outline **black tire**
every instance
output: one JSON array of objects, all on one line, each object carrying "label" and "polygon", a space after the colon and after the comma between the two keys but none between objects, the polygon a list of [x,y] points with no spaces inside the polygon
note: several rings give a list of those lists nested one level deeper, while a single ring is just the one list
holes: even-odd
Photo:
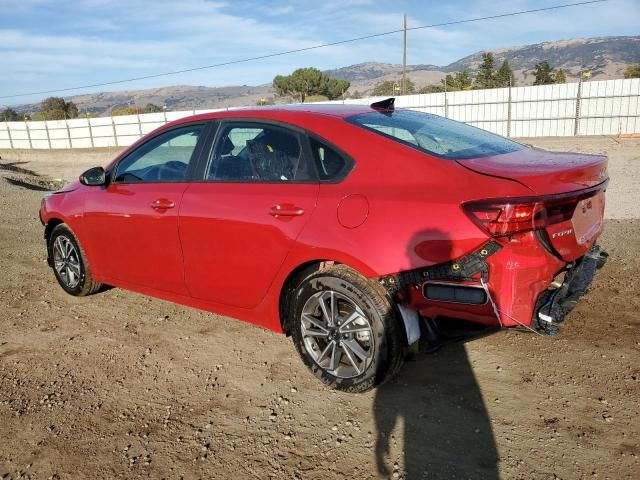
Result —
[{"label": "black tire", "polygon": [[[293,341],[303,361],[313,374],[327,385],[338,390],[349,392],[362,392],[372,389],[393,377],[402,367],[406,352],[406,337],[403,325],[398,319],[386,293],[378,283],[369,281],[344,265],[338,265],[312,273],[302,281],[296,290],[288,324]],[[312,357],[305,342],[304,328],[302,318],[303,310],[311,298],[323,298],[322,291],[341,297],[343,303],[348,306],[347,299],[360,309],[366,316],[370,329],[367,333],[367,339],[372,333],[373,343],[366,343],[369,356],[368,365],[359,372],[348,378],[332,374]],[[352,358],[359,358],[345,354],[345,348],[341,347],[339,358],[345,363]],[[336,337],[332,336],[327,338],[343,338],[338,332]],[[354,335],[349,342],[359,341]],[[321,345],[320,349],[314,350],[319,353],[325,345]],[[320,321],[325,318],[320,313]]]},{"label": "black tire", "polygon": [[[80,297],[89,295],[97,292],[103,285],[93,280],[85,252],[72,231],[66,224],[58,224],[52,231],[49,237],[48,246],[48,251],[55,277],[62,288],[69,294]],[[79,272],[77,281],[70,282],[64,277],[69,273],[60,273],[56,267],[55,254],[55,245],[59,238],[63,242],[69,242],[74,248],[71,254],[71,258],[77,261]]]}]

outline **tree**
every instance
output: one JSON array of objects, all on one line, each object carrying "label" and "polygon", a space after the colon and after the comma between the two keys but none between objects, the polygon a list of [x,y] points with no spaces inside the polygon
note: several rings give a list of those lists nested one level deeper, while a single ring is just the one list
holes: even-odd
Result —
[{"label": "tree", "polygon": [[[411,80],[409,78],[405,77],[405,94],[414,94],[416,91],[415,83]],[[398,79],[398,85],[400,86],[401,92],[402,90],[402,79]]]},{"label": "tree", "polygon": [[392,80],[388,80],[381,82],[377,83],[374,87],[372,93],[373,96],[383,96],[385,95],[392,96],[400,92],[400,87],[398,83]]},{"label": "tree", "polygon": [[325,95],[310,95],[306,98],[306,102],[312,103],[315,102],[325,102],[329,100],[329,98]]},{"label": "tree", "polygon": [[492,52],[482,53],[482,61],[475,78],[477,88],[494,88],[496,83],[495,60]]},{"label": "tree", "polygon": [[635,78],[640,78],[640,63],[635,63],[637,64],[632,64],[627,67],[624,72],[624,76],[626,79]]},{"label": "tree", "polygon": [[143,110],[143,113],[154,113],[161,112],[162,108],[152,103],[147,103]]},{"label": "tree", "polygon": [[461,72],[455,72],[453,75],[449,74],[445,77],[443,84],[446,84],[447,90],[448,91],[468,90],[472,88],[473,79],[471,75],[466,70]]},{"label": "tree", "polygon": [[302,68],[295,70],[292,74],[287,76],[279,75],[273,79],[273,86],[278,96],[290,96],[298,100],[303,103],[308,96],[313,95],[323,95],[330,99],[340,98],[350,85],[349,81],[335,79],[323,73],[319,69],[312,68]]},{"label": "tree", "polygon": [[40,107],[40,112],[42,115],[43,119],[50,120],[57,120],[69,118],[76,118],[78,115],[78,108],[72,101],[66,102],[64,98],[56,97],[49,97],[41,102]]},{"label": "tree", "polygon": [[260,98],[256,103],[257,106],[261,106],[274,105],[274,101],[272,99],[264,98]]},{"label": "tree", "polygon": [[154,113],[161,112],[162,108],[152,103],[148,103],[142,108],[135,105],[130,105],[122,107],[112,109],[111,114],[112,116],[133,115],[145,113]]},{"label": "tree", "polygon": [[421,89],[417,92],[421,94],[436,93],[444,92],[444,83],[440,83],[442,84],[432,84],[421,88]]},{"label": "tree", "polygon": [[4,111],[0,112],[0,121],[8,122],[11,121],[17,121],[22,119],[21,117],[16,111],[9,107],[7,107]]},{"label": "tree", "polygon": [[542,61],[535,65],[535,73],[534,71],[535,79],[533,85],[542,85],[551,84],[555,83],[555,76],[554,71],[547,61]]},{"label": "tree", "polygon": [[[387,80],[376,84],[372,92],[372,96],[392,96],[401,94],[402,79],[397,80]],[[406,93],[409,94],[415,93],[415,83],[406,77],[405,82]]]},{"label": "tree", "polygon": [[473,79],[469,72],[465,71],[461,72],[456,72],[453,74],[447,74],[445,78],[440,81],[440,84],[434,84],[426,86],[420,89],[419,93],[433,93],[444,92],[446,86],[446,91],[451,91],[468,90],[472,88]]},{"label": "tree", "polygon": [[350,86],[350,82],[343,80],[333,78],[329,77],[329,79],[326,85],[326,89],[323,95],[330,99],[342,98],[344,94]]},{"label": "tree", "polygon": [[509,61],[506,58],[502,63],[495,76],[495,87],[504,87],[515,86],[515,77]]},{"label": "tree", "polygon": [[566,76],[563,70],[564,69],[560,69],[555,72],[554,79],[554,83],[558,84],[562,84],[566,83]]},{"label": "tree", "polygon": [[112,109],[111,114],[111,116],[115,116],[132,115],[138,114],[140,110],[138,107],[129,105],[131,106],[128,106],[117,108]]}]

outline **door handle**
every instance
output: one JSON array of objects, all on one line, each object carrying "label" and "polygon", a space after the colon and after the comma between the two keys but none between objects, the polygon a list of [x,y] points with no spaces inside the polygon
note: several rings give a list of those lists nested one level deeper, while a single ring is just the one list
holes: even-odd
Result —
[{"label": "door handle", "polygon": [[304,209],[300,207],[290,204],[279,204],[274,206],[269,209],[269,214],[275,217],[286,216],[290,217],[291,216],[300,216],[304,214]]},{"label": "door handle", "polygon": [[163,199],[158,199],[152,202],[151,205],[152,208],[158,210],[164,210],[169,209],[175,207],[175,203],[172,201],[167,199],[161,198]]}]

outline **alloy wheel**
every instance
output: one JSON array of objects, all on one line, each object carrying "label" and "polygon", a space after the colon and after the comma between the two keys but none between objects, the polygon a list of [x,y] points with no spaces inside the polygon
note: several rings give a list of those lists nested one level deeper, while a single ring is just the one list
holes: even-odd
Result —
[{"label": "alloy wheel", "polygon": [[331,290],[324,290],[313,295],[306,301],[301,313],[301,331],[306,351],[318,366],[332,375],[341,378],[351,378],[361,375],[370,365],[374,355],[375,341],[370,321],[360,307],[348,297],[338,292]]},{"label": "alloy wheel", "polygon": [[54,267],[61,281],[69,288],[73,289],[78,285],[81,279],[81,268],[79,256],[76,248],[70,240],[70,239],[60,234],[55,240],[53,246],[53,255]]}]

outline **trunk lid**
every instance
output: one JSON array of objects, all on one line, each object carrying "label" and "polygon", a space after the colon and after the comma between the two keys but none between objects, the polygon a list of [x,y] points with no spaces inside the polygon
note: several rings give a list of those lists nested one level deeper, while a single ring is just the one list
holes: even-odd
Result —
[{"label": "trunk lid", "polygon": [[595,186],[607,180],[607,157],[600,155],[594,155],[578,153],[565,153],[551,152],[533,148],[526,148],[517,151],[501,155],[463,160],[458,160],[459,164],[475,172],[496,177],[512,179],[524,185],[537,194],[544,195],[565,193]]},{"label": "trunk lid", "polygon": [[557,253],[566,261],[573,261],[584,255],[591,247],[602,232],[604,223],[605,197],[604,188],[592,190],[583,194],[567,199],[570,215],[555,223],[550,223],[546,226],[545,231],[549,242]]},{"label": "trunk lid", "polygon": [[[607,160],[606,156],[574,153],[558,153],[529,148],[502,155],[457,161],[464,167],[481,174],[514,180],[529,188],[535,195],[526,199],[513,199],[513,204],[522,204],[524,209],[535,203],[537,210],[544,211],[545,220],[540,222],[540,229],[546,236],[546,241],[558,255],[566,261],[572,261],[584,255],[593,244],[602,231],[604,219],[605,197],[604,193],[608,179],[607,168]],[[510,199],[502,199],[503,204],[510,204]]]}]

